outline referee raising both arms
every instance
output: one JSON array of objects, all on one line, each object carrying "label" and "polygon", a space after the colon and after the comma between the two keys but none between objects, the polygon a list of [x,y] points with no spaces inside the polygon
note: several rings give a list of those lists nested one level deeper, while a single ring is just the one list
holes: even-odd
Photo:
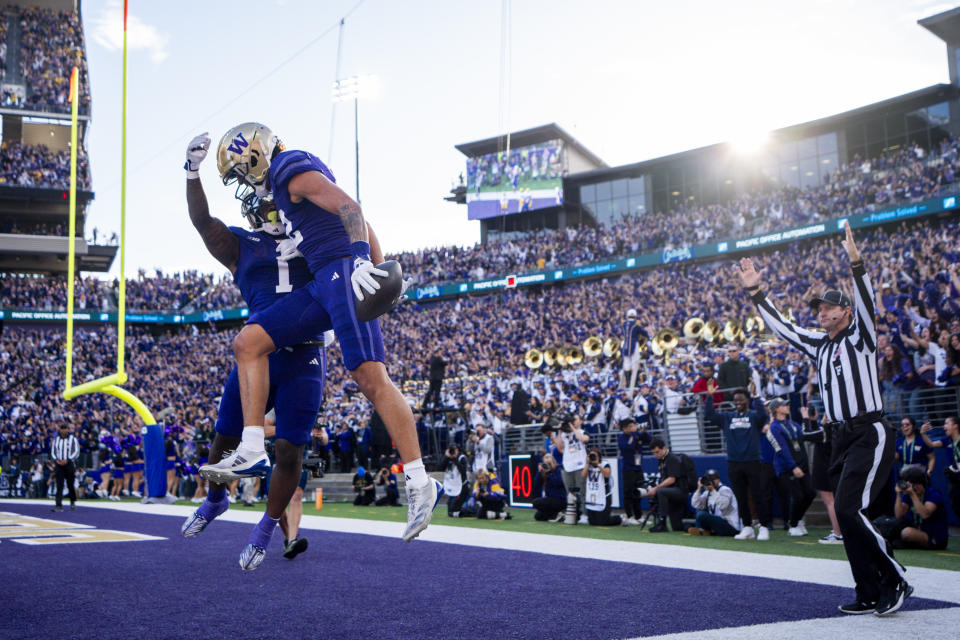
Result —
[{"label": "referee raising both arms", "polygon": [[59,434],[51,443],[51,457],[55,464],[54,470],[55,474],[55,506],[51,511],[58,512],[62,511],[62,495],[65,481],[68,488],[71,509],[75,509],[76,493],[74,482],[76,469],[75,464],[80,452],[78,439],[69,432],[67,424],[61,424],[59,428]]},{"label": "referee raising both arms", "polygon": [[850,260],[854,284],[854,303],[840,290],[828,290],[820,297],[810,302],[825,333],[797,327],[785,320],[761,288],[761,275],[749,257],[740,260],[740,279],[767,324],[777,335],[816,363],[826,419],[834,430],[834,448],[830,471],[836,482],[835,509],[856,587],[856,601],[839,607],[842,612],[850,614],[874,613],[879,616],[895,613],[913,590],[904,579],[904,568],[894,559],[888,544],[873,526],[866,514],[867,508],[880,494],[894,462],[895,431],[884,417],[877,373],[877,356],[874,293],[848,222],[842,244]]}]

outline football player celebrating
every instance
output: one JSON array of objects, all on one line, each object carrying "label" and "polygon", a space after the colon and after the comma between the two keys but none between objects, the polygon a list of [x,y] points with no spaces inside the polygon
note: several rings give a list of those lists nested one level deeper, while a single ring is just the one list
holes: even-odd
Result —
[{"label": "football player celebrating", "polygon": [[[212,256],[230,270],[245,302],[252,313],[264,310],[290,292],[313,280],[304,258],[283,252],[289,241],[268,200],[250,198],[243,203],[242,211],[253,231],[228,226],[210,214],[198,171],[210,145],[210,138],[201,133],[188,144],[186,194],[190,218]],[[272,473],[265,514],[253,531],[240,556],[240,567],[247,571],[255,570],[263,561],[272,532],[298,486],[301,475],[302,453],[307,442],[322,400],[326,363],[322,334],[318,332],[269,356],[268,406],[276,406],[276,462]],[[207,498],[182,525],[181,532],[184,537],[198,536],[212,520],[226,511],[229,505],[225,484],[239,476],[264,476],[270,469],[268,462],[258,461],[240,473],[224,477],[205,464],[200,473],[210,481]],[[243,426],[237,368],[234,367],[224,385],[209,460],[215,464],[240,445]]]},{"label": "football player celebrating", "polygon": [[346,368],[384,421],[405,465],[408,506],[408,521],[401,538],[409,542],[427,527],[443,489],[439,482],[428,478],[422,461],[412,411],[386,372],[383,341],[378,320],[360,322],[355,305],[367,295],[374,295],[381,285],[375,276],[386,277],[388,272],[376,268],[371,260],[368,231],[360,205],[339,188],[330,169],[316,157],[304,151],[287,150],[269,128],[257,123],[245,123],[230,129],[221,139],[217,154],[218,168],[225,185],[236,182],[238,194],[247,186],[261,196],[271,191],[287,235],[306,260],[315,279],[307,287],[295,291],[264,311],[253,313],[233,344],[238,367],[244,422],[243,442],[233,456],[216,465],[224,471],[245,469],[251,462],[264,457],[263,428],[268,388],[268,355],[279,348],[298,343],[307,336],[332,327],[338,339]]}]

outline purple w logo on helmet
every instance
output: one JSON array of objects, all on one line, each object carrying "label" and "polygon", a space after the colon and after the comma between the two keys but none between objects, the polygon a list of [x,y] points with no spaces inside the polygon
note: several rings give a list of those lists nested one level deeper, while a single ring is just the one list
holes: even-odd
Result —
[{"label": "purple w logo on helmet", "polygon": [[238,132],[236,137],[232,141],[230,146],[227,147],[228,151],[238,154],[242,153],[242,149],[249,146],[249,144],[245,139],[242,133]]}]

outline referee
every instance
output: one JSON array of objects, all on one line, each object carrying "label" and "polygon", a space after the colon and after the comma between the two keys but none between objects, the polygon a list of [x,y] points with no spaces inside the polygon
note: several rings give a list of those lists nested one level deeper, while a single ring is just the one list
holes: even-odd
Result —
[{"label": "referee", "polygon": [[796,327],[784,318],[761,289],[761,276],[749,257],[740,260],[740,281],[758,308],[767,325],[781,338],[813,360],[817,365],[820,394],[824,403],[825,417],[834,434],[831,473],[836,479],[835,511],[856,586],[856,601],[839,607],[842,612],[850,614],[874,613],[881,616],[896,612],[913,590],[904,579],[904,568],[894,559],[888,544],[866,516],[867,509],[881,492],[883,483],[889,476],[894,461],[895,431],[884,417],[878,380],[874,293],[848,222],[842,244],[851,262],[855,303],[839,290],[830,290],[811,302],[824,333]]},{"label": "referee", "polygon": [[75,509],[76,495],[74,480],[76,468],[75,464],[80,452],[79,442],[75,436],[69,433],[68,425],[62,424],[59,428],[59,435],[55,437],[51,445],[51,456],[55,463],[55,495],[56,505],[51,511],[58,512],[63,511],[62,504],[62,492],[65,480],[68,488],[71,509]]}]

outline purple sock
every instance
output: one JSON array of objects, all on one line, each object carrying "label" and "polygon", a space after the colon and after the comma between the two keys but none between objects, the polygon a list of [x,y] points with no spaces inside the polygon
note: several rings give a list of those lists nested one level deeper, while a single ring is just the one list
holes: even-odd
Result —
[{"label": "purple sock", "polygon": [[211,502],[221,502],[225,498],[226,494],[226,489],[227,488],[223,487],[219,489],[211,489],[208,493],[207,500]]},{"label": "purple sock", "polygon": [[253,530],[248,541],[249,544],[266,548],[268,545],[274,530],[279,522],[279,519],[273,519],[264,513],[263,517]]},{"label": "purple sock", "polygon": [[211,501],[210,496],[199,506],[197,510],[207,521],[211,521],[224,512],[229,508],[229,501],[225,500],[215,501]]}]

